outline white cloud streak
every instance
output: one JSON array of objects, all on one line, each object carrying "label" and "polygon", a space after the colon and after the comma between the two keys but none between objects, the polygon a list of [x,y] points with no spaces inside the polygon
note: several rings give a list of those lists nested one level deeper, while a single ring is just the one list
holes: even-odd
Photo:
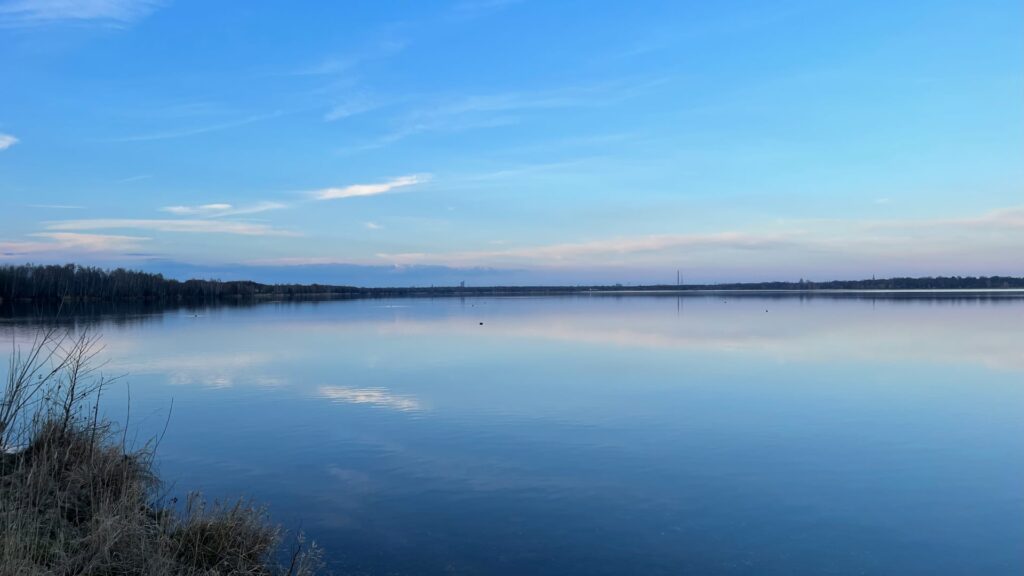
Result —
[{"label": "white cloud streak", "polygon": [[63,22],[95,22],[118,26],[127,25],[145,17],[161,6],[163,2],[156,0],[10,0],[0,4],[0,26],[9,27],[28,27]]},{"label": "white cloud streak", "polygon": [[197,216],[207,218],[215,218],[258,213],[287,208],[286,204],[278,202],[264,201],[248,206],[237,206],[227,203],[215,203],[193,206],[180,205],[164,207],[160,210],[179,216]]},{"label": "white cloud streak", "polygon": [[83,209],[85,207],[77,205],[49,204],[30,204],[25,206],[30,208],[43,209],[71,210]]},{"label": "white cloud streak", "polygon": [[141,229],[159,232],[228,234],[250,236],[297,236],[302,235],[295,232],[277,229],[265,224],[234,221],[195,219],[82,219],[51,222],[46,225],[46,229],[61,231],[130,229]]},{"label": "white cloud streak", "polygon": [[312,191],[310,195],[317,200],[330,200],[377,195],[387,193],[399,188],[409,187],[429,181],[430,175],[423,174],[419,175],[410,175],[394,178],[385,182],[372,184],[357,184],[339,188],[329,188]]},{"label": "white cloud streak", "polygon": [[277,111],[272,113],[256,115],[232,121],[220,123],[166,131],[113,138],[102,140],[106,142],[119,143],[153,141],[181,138],[234,128],[282,116],[285,112]]},{"label": "white cloud streak", "polygon": [[0,133],[0,151],[9,149],[10,148],[19,142],[19,139],[13,135]]},{"label": "white cloud streak", "polygon": [[402,51],[408,46],[408,42],[399,38],[381,39],[381,40],[365,47],[360,51],[345,55],[329,57],[314,65],[305,67],[294,72],[293,75],[302,76],[335,76],[348,73],[367,63],[389,57]]},{"label": "white cloud streak", "polygon": [[377,109],[383,105],[378,101],[365,96],[358,96],[343,101],[334,105],[324,116],[324,120],[330,122],[341,120]]},{"label": "white cloud streak", "polygon": [[517,124],[527,115],[541,111],[607,106],[635,97],[665,83],[665,79],[655,79],[644,82],[622,81],[600,85],[574,86],[545,90],[471,95],[437,100],[432,104],[419,107],[398,118],[391,130],[370,142],[341,149],[340,153],[349,153],[378,148],[389,145],[415,135],[430,132],[458,132],[499,127]]},{"label": "white cloud streak", "polygon": [[181,205],[164,207],[159,210],[176,215],[209,215],[221,213],[232,208],[232,204],[220,203],[207,204],[195,206],[187,206]]},{"label": "white cloud streak", "polygon": [[49,253],[65,255],[70,253],[119,252],[134,250],[150,239],[145,237],[114,235],[90,234],[67,232],[54,232],[52,233],[36,233],[29,236],[44,239],[39,241],[16,241],[0,242],[0,257],[12,258]]}]

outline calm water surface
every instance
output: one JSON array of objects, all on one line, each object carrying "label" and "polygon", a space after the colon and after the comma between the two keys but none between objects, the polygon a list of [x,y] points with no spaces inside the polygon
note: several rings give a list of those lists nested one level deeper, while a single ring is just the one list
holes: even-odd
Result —
[{"label": "calm water surface", "polygon": [[[129,375],[132,425],[142,437],[162,429],[173,398],[173,415],[160,451],[161,470],[173,495],[196,488],[218,498],[244,494],[268,503],[276,519],[320,541],[335,572],[362,574],[612,575],[633,574],[1023,574],[1024,566],[1024,299],[969,296],[957,298],[588,297],[364,300],[105,316],[78,324],[103,332],[108,373]],[[108,394],[111,416],[122,417],[127,395],[121,383]],[[25,320],[7,318],[0,323],[3,338],[31,331]]]}]

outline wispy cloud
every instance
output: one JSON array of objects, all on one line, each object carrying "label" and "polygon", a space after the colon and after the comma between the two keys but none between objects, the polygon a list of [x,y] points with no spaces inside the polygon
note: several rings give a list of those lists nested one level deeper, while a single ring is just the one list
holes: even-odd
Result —
[{"label": "wispy cloud", "polygon": [[916,219],[886,220],[868,223],[867,227],[877,229],[892,229],[896,228],[911,229],[934,228],[976,228],[981,227],[993,229],[1017,228],[1024,229],[1024,205],[997,209],[975,216],[968,216],[956,218]]},{"label": "wispy cloud", "polygon": [[300,68],[291,74],[299,76],[329,76],[347,73],[366,63],[388,57],[399,53],[408,46],[408,42],[402,39],[394,38],[384,38],[358,51],[342,55],[330,56],[313,65]]},{"label": "wispy cloud", "polygon": [[549,265],[555,263],[569,263],[595,256],[624,255],[684,248],[711,248],[745,250],[758,250],[777,247],[790,241],[784,234],[755,234],[735,232],[705,234],[667,234],[609,239],[572,243],[565,243],[498,250],[456,252],[440,254],[419,253],[379,254],[381,258],[399,264],[443,263],[449,265],[477,265],[513,261]]},{"label": "wispy cloud", "polygon": [[0,4],[0,26],[13,27],[24,27],[63,22],[95,22],[117,26],[127,25],[145,17],[165,3],[159,0],[10,0]]},{"label": "wispy cloud", "polygon": [[364,225],[366,229],[373,230],[379,230],[383,228],[383,226],[375,222],[369,221],[371,222],[366,222]]},{"label": "wispy cloud", "polygon": [[0,241],[0,257],[13,258],[50,253],[57,255],[65,255],[77,253],[112,252],[122,252],[136,249],[149,238],[143,237],[116,235],[88,234],[68,232],[55,232],[51,233],[34,233],[31,237],[44,239],[37,241]]},{"label": "wispy cloud", "polygon": [[180,205],[164,207],[160,210],[179,216],[197,216],[205,218],[215,218],[259,213],[274,210],[283,209],[288,206],[284,203],[268,201],[264,201],[248,206],[237,206],[227,203],[215,203],[193,206]]},{"label": "wispy cloud", "polygon": [[88,234],[69,232],[50,232],[48,233],[35,233],[30,236],[50,239],[65,246],[95,251],[135,249],[141,243],[151,239],[144,237],[117,235]]},{"label": "wispy cloud", "polygon": [[226,234],[250,236],[297,236],[302,235],[295,232],[274,228],[266,224],[208,219],[82,219],[51,222],[46,225],[46,229],[62,231],[93,230],[138,229],[161,232]]},{"label": "wispy cloud", "polygon": [[335,104],[324,116],[324,120],[329,122],[341,120],[377,109],[384,105],[383,101],[364,95],[360,95],[347,98]]},{"label": "wispy cloud", "polygon": [[222,213],[225,211],[232,209],[232,205],[225,203],[213,203],[195,206],[187,206],[181,205],[164,207],[159,210],[177,215],[213,215]]},{"label": "wispy cloud", "polygon": [[444,14],[439,18],[438,22],[452,22],[459,23],[464,25],[477,19],[487,17],[498,13],[510,7],[524,2],[524,0],[465,0],[456,3]]},{"label": "wispy cloud", "polygon": [[689,234],[656,234],[526,246],[516,246],[449,252],[378,253],[379,259],[395,265],[512,266],[560,268],[607,267],[660,267],[697,264],[706,270],[740,268],[749,273],[759,270],[835,270],[843,266],[874,272],[881,267],[903,268],[903,272],[929,270],[933,273],[964,273],[965,269],[994,271],[1011,270],[1020,263],[1019,247],[1024,245],[1024,207],[1008,207],[973,216],[954,218],[867,220],[847,219],[785,221],[736,231]]},{"label": "wispy cloud", "polygon": [[256,115],[232,121],[158,132],[105,139],[104,142],[137,142],[162,140],[180,138],[225,130],[279,117],[285,114],[281,111],[276,111],[271,113]]},{"label": "wispy cloud", "polygon": [[246,261],[244,264],[254,266],[312,266],[335,265],[346,265],[359,264],[358,259],[331,257],[303,256],[295,257],[262,258]]},{"label": "wispy cloud", "polygon": [[523,0],[465,0],[457,3],[453,7],[453,11],[457,13],[476,13],[485,12],[493,10],[497,10],[523,2]]},{"label": "wispy cloud", "polygon": [[456,132],[501,127],[520,123],[529,114],[547,110],[552,110],[606,106],[634,97],[664,83],[664,78],[638,82],[621,81],[594,85],[572,86],[546,90],[484,94],[435,99],[433,103],[420,106],[394,119],[391,130],[368,142],[342,149],[342,153],[379,148],[418,134],[432,132]]},{"label": "wispy cloud", "polygon": [[77,205],[49,204],[30,204],[25,206],[30,208],[43,209],[71,210],[83,209],[85,207]]},{"label": "wispy cloud", "polygon": [[490,115],[483,117],[467,117],[461,118],[451,117],[447,121],[435,120],[423,120],[413,119],[380,136],[358,144],[339,148],[338,153],[344,155],[382,148],[418,134],[433,132],[456,133],[474,130],[497,128],[505,126],[510,126],[519,123],[519,119],[511,115]]},{"label": "wispy cloud", "polygon": [[469,184],[475,186],[482,182],[493,181],[506,181],[511,177],[550,172],[554,171],[559,172],[568,169],[581,169],[589,164],[606,161],[607,156],[588,156],[555,162],[541,162],[515,165],[493,171],[456,174],[446,178],[446,185],[456,187],[460,185]]},{"label": "wispy cloud", "polygon": [[394,178],[385,182],[372,184],[356,184],[338,188],[329,188],[312,191],[310,195],[317,200],[328,200],[377,195],[387,193],[399,188],[407,187],[427,182],[430,178],[430,174],[420,174],[418,175],[410,175]]},{"label": "wispy cloud", "polygon": [[317,76],[341,74],[355,68],[361,60],[358,56],[342,56],[327,58],[313,65],[300,68],[292,73],[297,76]]},{"label": "wispy cloud", "polygon": [[19,142],[19,139],[12,135],[0,133],[0,150],[5,150],[11,147]]}]

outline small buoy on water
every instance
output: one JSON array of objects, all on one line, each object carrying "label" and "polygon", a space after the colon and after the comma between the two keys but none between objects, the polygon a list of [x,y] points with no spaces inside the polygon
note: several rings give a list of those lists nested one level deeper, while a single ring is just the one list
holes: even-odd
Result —
[{"label": "small buoy on water", "polygon": [[481,326],[485,324],[482,322],[480,322],[479,325],[481,325]]}]

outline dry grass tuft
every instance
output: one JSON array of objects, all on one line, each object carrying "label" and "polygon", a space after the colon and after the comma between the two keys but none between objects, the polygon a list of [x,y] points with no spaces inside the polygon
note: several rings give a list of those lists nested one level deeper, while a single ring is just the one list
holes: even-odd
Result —
[{"label": "dry grass tuft", "polygon": [[315,545],[306,546],[300,541],[284,566],[278,560],[282,532],[268,521],[265,510],[243,501],[230,505],[206,504],[197,494],[190,495],[183,514],[157,503],[159,482],[153,472],[153,444],[129,450],[111,423],[99,419],[99,400],[106,382],[93,364],[99,349],[97,340],[89,335],[71,337],[52,330],[39,335],[25,353],[15,349],[0,398],[0,576],[133,576],[243,576],[310,576],[320,569],[320,554]]}]

